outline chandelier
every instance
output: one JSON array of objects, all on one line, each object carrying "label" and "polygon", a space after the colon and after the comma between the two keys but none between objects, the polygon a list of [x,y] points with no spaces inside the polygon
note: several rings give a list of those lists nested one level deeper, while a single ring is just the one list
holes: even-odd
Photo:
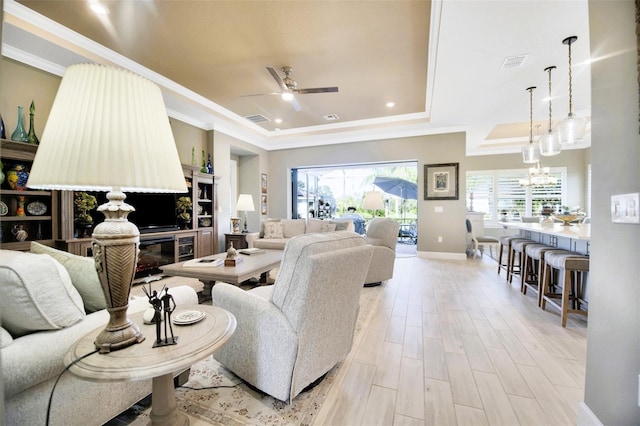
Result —
[{"label": "chandelier", "polygon": [[535,187],[544,186],[552,186],[557,184],[557,178],[553,177],[549,175],[550,169],[547,167],[542,167],[541,163],[538,161],[534,167],[529,168],[529,173],[527,177],[519,180],[519,184],[522,186],[531,186]]}]

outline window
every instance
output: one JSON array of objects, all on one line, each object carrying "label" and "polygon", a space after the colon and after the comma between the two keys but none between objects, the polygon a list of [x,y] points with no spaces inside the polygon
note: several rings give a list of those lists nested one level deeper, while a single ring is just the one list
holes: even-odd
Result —
[{"label": "window", "polygon": [[549,175],[557,179],[557,183],[552,186],[532,186],[526,187],[520,185],[520,179],[528,177],[528,169],[502,170],[468,171],[466,175],[466,193],[467,205],[475,211],[485,212],[485,220],[498,220],[505,216],[510,220],[518,220],[524,216],[536,216],[540,214],[543,206],[550,206],[554,211],[558,211],[565,204],[566,194],[566,168],[551,168]]}]

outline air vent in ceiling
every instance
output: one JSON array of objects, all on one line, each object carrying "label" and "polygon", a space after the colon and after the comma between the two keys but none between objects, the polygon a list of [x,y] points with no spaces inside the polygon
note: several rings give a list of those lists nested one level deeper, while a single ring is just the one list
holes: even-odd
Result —
[{"label": "air vent in ceiling", "polygon": [[246,116],[245,118],[254,123],[262,123],[271,121],[271,120],[264,116],[260,114],[256,114],[254,115]]},{"label": "air vent in ceiling", "polygon": [[527,59],[528,55],[518,55],[516,56],[506,57],[503,62],[500,68],[500,70],[507,70],[517,68],[521,66],[524,62]]},{"label": "air vent in ceiling", "polygon": [[328,114],[323,116],[323,118],[327,121],[334,121],[339,119],[338,115],[336,114]]}]

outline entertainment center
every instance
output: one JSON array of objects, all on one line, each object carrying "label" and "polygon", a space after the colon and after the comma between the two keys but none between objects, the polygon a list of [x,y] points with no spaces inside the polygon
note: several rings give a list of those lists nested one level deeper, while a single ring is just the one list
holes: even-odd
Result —
[{"label": "entertainment center", "polygon": [[[188,192],[180,194],[128,193],[126,201],[137,210],[127,218],[140,229],[140,251],[137,276],[159,273],[159,266],[218,253],[218,234],[215,214],[217,207],[217,186],[213,175],[201,172],[198,166],[182,165]],[[75,191],[38,191],[11,188],[6,178],[0,189],[0,198],[4,207],[0,219],[0,248],[24,251],[29,250],[31,240],[62,249],[74,254],[85,256],[92,256],[91,238],[79,236],[74,205]],[[17,165],[23,165],[28,174],[37,150],[37,145],[0,139],[1,157],[5,174]],[[181,197],[188,197],[191,201],[190,218],[187,222],[177,220],[176,200]],[[103,220],[103,215],[94,209],[90,213],[94,226]],[[105,193],[89,192],[96,198],[98,206],[106,201]],[[44,206],[45,213],[21,207],[36,203]],[[20,241],[13,230],[23,229],[27,236]]]}]

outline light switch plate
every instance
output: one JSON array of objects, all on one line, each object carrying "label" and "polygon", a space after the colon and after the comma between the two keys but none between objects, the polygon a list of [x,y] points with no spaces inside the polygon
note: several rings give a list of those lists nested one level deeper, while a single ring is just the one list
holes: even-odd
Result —
[{"label": "light switch plate", "polygon": [[442,213],[443,211],[443,207],[441,206],[435,206],[434,208],[434,212],[437,213]]}]

